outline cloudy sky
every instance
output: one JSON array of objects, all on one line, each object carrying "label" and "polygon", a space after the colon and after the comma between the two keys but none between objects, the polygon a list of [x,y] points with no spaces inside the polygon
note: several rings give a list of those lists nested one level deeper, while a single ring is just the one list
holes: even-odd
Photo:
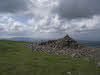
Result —
[{"label": "cloudy sky", "polygon": [[62,37],[67,34],[69,34],[72,38],[80,40],[94,40],[99,41],[100,35],[100,0],[0,0],[0,38],[17,37],[25,37],[42,38],[57,38]]}]

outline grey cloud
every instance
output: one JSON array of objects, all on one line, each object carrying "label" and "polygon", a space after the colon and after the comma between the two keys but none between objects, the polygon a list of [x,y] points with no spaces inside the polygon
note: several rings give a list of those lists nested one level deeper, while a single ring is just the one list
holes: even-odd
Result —
[{"label": "grey cloud", "polygon": [[4,28],[0,28],[0,32],[4,31]]},{"label": "grey cloud", "polygon": [[31,35],[33,33],[30,34],[30,32],[24,31],[20,32],[19,32],[7,33],[11,36],[27,36]]},{"label": "grey cloud", "polygon": [[87,18],[91,17],[95,15],[99,15],[100,13],[100,0],[59,0],[59,4],[53,11],[59,14],[61,18],[73,19],[80,18]]},{"label": "grey cloud", "polygon": [[28,9],[28,0],[0,0],[0,13],[16,13],[24,11]]},{"label": "grey cloud", "polygon": [[20,28],[23,28],[23,26],[15,26],[13,30],[16,31],[20,31]]}]

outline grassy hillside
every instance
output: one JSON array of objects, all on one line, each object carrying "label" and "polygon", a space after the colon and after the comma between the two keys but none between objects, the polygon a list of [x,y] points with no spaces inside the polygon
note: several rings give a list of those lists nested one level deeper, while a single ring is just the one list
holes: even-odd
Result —
[{"label": "grassy hillside", "polygon": [[33,52],[29,49],[24,47],[25,42],[21,42],[5,41],[0,41],[0,75],[100,75],[100,67],[95,65],[97,62],[91,59],[90,61],[87,60],[83,58],[73,58],[64,56],[60,56],[53,54],[41,53],[33,51],[35,52]]}]

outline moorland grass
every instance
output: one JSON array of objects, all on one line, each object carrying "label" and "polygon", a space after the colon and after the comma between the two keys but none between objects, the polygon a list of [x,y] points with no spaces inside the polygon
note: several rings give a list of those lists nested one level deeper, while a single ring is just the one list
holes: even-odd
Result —
[{"label": "moorland grass", "polygon": [[87,60],[84,58],[83,57],[79,58],[74,58],[66,56],[62,56],[53,54],[42,53],[34,51],[33,52],[28,48],[24,47],[25,42],[6,41],[0,41],[0,75],[100,75],[100,67],[96,67],[96,61],[95,61],[91,59],[92,60]]}]

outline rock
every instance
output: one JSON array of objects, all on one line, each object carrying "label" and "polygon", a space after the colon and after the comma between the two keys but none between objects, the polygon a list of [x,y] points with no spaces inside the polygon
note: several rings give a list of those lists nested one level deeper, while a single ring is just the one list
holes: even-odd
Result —
[{"label": "rock", "polygon": [[98,61],[97,66],[100,66],[100,62],[99,63]]},{"label": "rock", "polygon": [[70,48],[76,49],[82,46],[79,44],[74,40],[67,35],[65,37],[57,40],[48,40],[50,41],[40,43],[39,45],[50,45],[48,46],[53,47],[61,49],[65,47]]},{"label": "rock", "polygon": [[71,72],[67,72],[68,75],[72,75],[72,73]]},{"label": "rock", "polygon": [[76,43],[78,42],[74,40],[67,35],[65,37],[57,40],[50,40],[46,42],[44,42],[37,44],[29,44],[24,46],[31,48],[33,50],[41,52],[46,52],[52,54],[50,53],[54,53],[58,55],[70,56],[79,58],[81,56],[90,57],[95,56],[95,50],[91,48],[87,48],[87,47],[78,43]]}]

